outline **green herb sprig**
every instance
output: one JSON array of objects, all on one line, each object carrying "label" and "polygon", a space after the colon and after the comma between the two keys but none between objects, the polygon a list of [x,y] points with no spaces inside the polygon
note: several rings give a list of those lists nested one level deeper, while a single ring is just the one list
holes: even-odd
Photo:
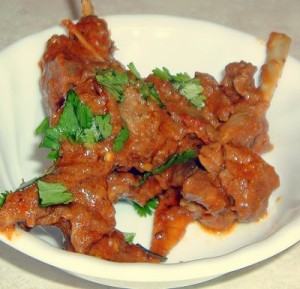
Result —
[{"label": "green herb sprig", "polygon": [[123,232],[124,238],[125,236],[125,241],[129,244],[133,244],[134,239],[136,235],[136,233],[132,232]]},{"label": "green herb sprig", "polygon": [[4,204],[6,200],[7,196],[7,195],[12,193],[12,191],[6,191],[2,193],[0,193],[0,209]]},{"label": "green herb sprig", "polygon": [[51,149],[51,151],[47,157],[51,160],[57,161],[59,154],[61,140],[66,139],[74,143],[82,143],[88,146],[100,141],[108,138],[112,132],[111,117],[109,114],[105,115],[99,115],[93,116],[90,107],[84,104],[79,98],[74,90],[69,90],[66,97],[65,106],[58,123],[55,127],[50,126],[49,117],[45,118],[37,128],[35,132],[40,135],[44,134],[44,137],[39,146]]},{"label": "green herb sprig", "polygon": [[197,154],[195,149],[190,149],[180,154],[176,154],[168,158],[166,162],[160,166],[156,167],[152,171],[144,173],[139,181],[136,186],[140,186],[145,183],[148,178],[154,175],[160,174],[164,172],[169,168],[173,166],[187,162],[193,160],[197,158]]},{"label": "green herb sprig", "polygon": [[115,98],[118,102],[123,102],[124,100],[124,92],[125,90],[124,85],[128,84],[129,81],[126,72],[119,72],[114,69],[111,69],[107,70],[97,71],[96,76],[96,80],[106,88]]},{"label": "green herb sprig", "polygon": [[155,88],[153,83],[152,82],[148,82],[143,79],[142,78],[140,74],[134,64],[132,62],[128,64],[128,68],[138,81],[138,84],[139,90],[144,100],[147,101],[149,98],[153,100],[159,107],[163,109],[166,108],[159,96],[159,95]]},{"label": "green herb sprig", "polygon": [[37,182],[38,191],[39,195],[40,203],[39,203],[41,207],[47,207],[52,205],[63,204],[67,204],[73,201],[73,194],[69,192],[68,191],[67,187],[63,185],[60,183],[49,183],[39,180]]},{"label": "green herb sprig", "polygon": [[135,202],[132,202],[134,208],[138,214],[138,215],[142,217],[151,216],[156,209],[159,203],[159,199],[155,197],[155,198],[150,199],[144,206],[142,206]]},{"label": "green herb sprig", "polygon": [[127,129],[124,125],[116,136],[114,140],[113,146],[112,147],[113,151],[117,153],[121,151],[123,148],[125,144],[128,139],[130,134],[128,129]]},{"label": "green herb sprig", "polygon": [[154,75],[162,79],[170,81],[173,85],[176,90],[187,99],[188,99],[190,103],[199,109],[204,107],[206,98],[203,94],[203,88],[200,83],[200,80],[196,78],[192,78],[186,73],[179,73],[175,75],[172,75],[169,70],[165,67],[161,68],[163,69],[156,68],[152,71]]}]

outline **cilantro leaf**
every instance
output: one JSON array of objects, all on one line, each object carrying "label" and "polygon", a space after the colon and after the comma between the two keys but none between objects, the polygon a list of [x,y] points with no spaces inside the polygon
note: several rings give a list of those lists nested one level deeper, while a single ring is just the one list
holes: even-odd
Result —
[{"label": "cilantro leaf", "polygon": [[78,121],[80,128],[84,129],[88,129],[92,127],[93,121],[93,115],[91,110],[89,106],[85,105],[81,102],[80,102],[77,107],[76,110],[76,117]]},{"label": "cilantro leaf", "polygon": [[60,146],[59,143],[60,132],[55,128],[51,127],[49,127],[46,131],[45,136],[41,143],[40,142],[40,147],[43,147],[55,150],[58,150]]},{"label": "cilantro leaf", "polygon": [[67,187],[59,183],[49,183],[38,180],[37,183],[38,190],[40,201],[40,206],[43,207],[47,207],[52,205],[63,204],[67,204],[73,201],[73,194],[67,191]]},{"label": "cilantro leaf", "polygon": [[100,132],[104,139],[106,139],[111,135],[112,131],[111,116],[110,114],[105,114],[107,115],[99,115],[95,117],[96,123],[98,127]]},{"label": "cilantro leaf", "polygon": [[183,96],[193,105],[198,109],[202,108],[205,104],[205,100],[206,98],[203,94],[203,88],[200,83],[200,80],[196,78],[192,78],[186,73],[179,73],[173,76],[167,68],[163,67],[162,69],[156,68],[152,71],[154,75],[162,79],[170,81],[173,85],[176,90]]},{"label": "cilantro leaf", "polygon": [[197,158],[197,154],[195,150],[194,149],[190,149],[180,154],[176,154],[168,158],[166,162],[160,166],[154,168],[152,171],[144,173],[139,181],[136,186],[139,186],[145,183],[146,181],[150,176],[160,174],[164,172],[169,168],[176,165],[184,163]]},{"label": "cilantro leaf", "polygon": [[159,202],[158,198],[152,198],[154,199],[150,199],[144,206],[142,206],[135,202],[132,202],[133,204],[134,209],[137,211],[138,215],[142,217],[151,216],[157,207]]},{"label": "cilantro leaf", "polygon": [[158,93],[157,92],[155,88],[153,83],[151,82],[144,82],[144,84],[140,87],[140,91],[142,95],[142,97],[146,100],[149,98],[151,98],[153,101],[157,103],[160,108],[164,109],[165,107],[165,106],[161,100]]},{"label": "cilantro leaf", "polygon": [[77,133],[76,133],[79,129],[80,128],[78,120],[76,114],[76,110],[78,102],[74,95],[74,91],[70,91],[67,96],[64,109],[60,117],[59,122],[56,129],[61,133],[65,135],[68,139],[73,139],[75,142]]},{"label": "cilantro leaf", "polygon": [[53,161],[57,161],[59,157],[59,148],[58,150],[54,150],[49,153],[47,157],[48,159]]},{"label": "cilantro leaf", "polygon": [[7,194],[5,193],[1,193],[0,196],[0,209],[2,207],[5,202]]},{"label": "cilantro leaf", "polygon": [[177,165],[194,159],[197,158],[197,155],[195,150],[194,149],[190,149],[180,154],[176,154],[172,156],[162,165],[157,167],[152,170],[152,174],[160,174],[167,170],[169,167]]},{"label": "cilantro leaf", "polygon": [[118,102],[123,102],[124,100],[124,90],[125,92],[124,85],[129,82],[127,74],[124,72],[119,72],[114,69],[109,69],[111,70],[103,70],[101,74],[99,70],[96,76],[96,80],[106,88],[115,98]]},{"label": "cilantro leaf", "polygon": [[100,132],[94,123],[93,124],[91,128],[87,128],[78,132],[79,133],[77,139],[78,137],[78,142],[80,142],[84,144],[86,146],[90,146],[99,141],[102,140],[102,137]]},{"label": "cilantro leaf", "polygon": [[123,149],[125,142],[128,140],[129,136],[129,130],[125,127],[123,126],[119,133],[117,135],[114,141],[112,149],[113,149],[113,151],[118,153],[119,152]]},{"label": "cilantro leaf", "polygon": [[36,129],[35,132],[38,135],[45,134],[46,132],[50,127],[49,118],[47,117],[45,118],[44,119]]},{"label": "cilantro leaf", "polygon": [[136,233],[130,232],[131,233],[123,232],[123,234],[127,243],[129,244],[133,244],[134,239],[136,235]]},{"label": "cilantro leaf", "polygon": [[161,68],[163,69],[156,68],[152,70],[152,73],[156,76],[160,78],[165,80],[172,81],[173,77],[170,72],[166,67]]},{"label": "cilantro leaf", "polygon": [[146,101],[150,98],[151,99],[158,104],[159,107],[163,109],[166,108],[162,101],[161,100],[158,93],[155,88],[153,83],[152,82],[148,82],[141,78],[141,76],[134,64],[132,62],[128,64],[128,67],[129,69],[136,78],[136,79],[135,83],[139,90],[144,100]]},{"label": "cilantro leaf", "polygon": [[91,109],[81,101],[73,89],[68,91],[63,112],[60,117],[58,124],[54,127],[50,126],[49,118],[45,118],[36,130],[36,134],[44,134],[44,137],[39,146],[51,149],[51,151],[48,156],[49,160],[57,161],[58,157],[59,157],[60,143],[62,139],[66,139],[76,143],[83,143],[86,147],[109,137],[112,132],[111,118],[110,114],[93,116]]},{"label": "cilantro leaf", "polygon": [[130,63],[127,65],[129,69],[132,73],[137,79],[141,79],[141,76],[134,64],[132,61],[131,63]]},{"label": "cilantro leaf", "polygon": [[3,206],[6,200],[8,194],[13,193],[10,191],[5,191],[4,193],[0,193],[0,208]]}]

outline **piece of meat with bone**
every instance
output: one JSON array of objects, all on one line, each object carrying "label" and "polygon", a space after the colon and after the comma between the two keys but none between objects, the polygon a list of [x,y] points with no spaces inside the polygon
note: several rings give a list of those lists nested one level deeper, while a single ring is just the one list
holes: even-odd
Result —
[{"label": "piece of meat with bone", "polygon": [[67,28],[69,32],[69,36],[61,35],[54,35],[48,40],[45,52],[40,62],[41,70],[42,68],[41,87],[45,102],[52,124],[56,124],[60,115],[59,112],[64,103],[66,91],[86,81],[89,77],[95,73],[95,69],[107,68],[108,66],[115,67],[121,66],[113,57],[114,46],[112,41],[105,21],[95,16],[88,16],[82,18],[75,24],[69,20],[64,20],[63,23]]},{"label": "piece of meat with bone", "polygon": [[246,146],[251,148],[258,153],[262,153],[266,151],[270,150],[271,146],[269,141],[268,130],[268,123],[266,119],[266,112],[269,106],[269,101],[266,101],[259,88],[255,87],[254,76],[257,69],[251,63],[242,62],[236,63],[232,63],[226,66],[226,72],[221,84],[223,90],[231,101],[233,107],[233,111],[227,121],[221,124],[217,129],[218,136],[216,142],[224,143],[232,143],[239,146]]},{"label": "piece of meat with bone", "polygon": [[218,142],[225,143],[232,143],[236,145],[249,147],[260,154],[266,152],[272,148],[269,141],[268,130],[268,123],[266,117],[266,113],[269,106],[283,69],[288,53],[289,48],[291,41],[289,37],[283,34],[272,32],[267,43],[267,55],[266,62],[261,69],[260,82],[258,87],[255,86],[254,75],[256,68],[251,64],[243,62],[235,64],[233,63],[226,66],[226,72],[221,84],[224,91],[234,105],[234,111],[229,119],[222,125],[218,129]]}]

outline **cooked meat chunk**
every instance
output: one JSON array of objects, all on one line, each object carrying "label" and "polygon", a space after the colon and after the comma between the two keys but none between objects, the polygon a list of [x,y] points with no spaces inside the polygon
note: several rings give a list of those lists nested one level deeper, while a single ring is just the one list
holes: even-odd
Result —
[{"label": "cooked meat chunk", "polygon": [[222,192],[222,188],[219,188],[215,183],[213,179],[211,180],[209,175],[206,171],[198,170],[183,183],[182,190],[182,196],[187,200],[191,202],[195,202],[199,204],[205,208],[209,212],[213,212],[214,214],[218,214],[224,210],[228,204],[228,200],[226,195]]},{"label": "cooked meat chunk", "polygon": [[279,186],[279,178],[273,167],[268,164],[258,155],[250,149],[246,147],[242,147],[229,144],[222,145],[218,144],[207,145],[201,148],[199,157],[202,164],[203,164],[209,175],[218,185],[227,196],[227,199],[232,201],[231,210],[236,212],[238,220],[242,222],[254,221],[261,217],[265,212],[270,194]]},{"label": "cooked meat chunk", "polygon": [[184,236],[186,229],[187,225],[194,220],[192,216],[186,208],[180,205],[180,200],[181,198],[178,189],[172,189],[167,190],[164,194],[160,195],[159,205],[155,213],[154,225],[153,226],[151,247],[150,250],[162,256],[166,256],[170,251],[180,240]]},{"label": "cooked meat chunk", "polygon": [[246,147],[237,147],[229,144],[224,146],[224,169],[220,172],[219,177],[222,186],[228,195],[232,197],[234,201],[234,205],[231,209],[237,212],[238,220],[244,222],[254,221],[262,217],[266,210],[268,201],[270,195],[279,185],[279,178],[273,167],[266,163],[262,158]]},{"label": "cooked meat chunk", "polygon": [[105,21],[95,16],[88,16],[82,18],[76,25],[69,21],[64,22],[69,30],[69,36],[59,35],[54,35],[48,40],[46,50],[40,63],[42,70],[41,85],[46,107],[51,118],[51,123],[56,124],[60,114],[60,110],[63,106],[66,92],[71,88],[79,86],[86,81],[90,76],[94,74],[95,68],[99,69],[110,66],[113,67],[121,66],[113,59],[112,54],[114,50],[113,42],[111,41],[109,32]]}]

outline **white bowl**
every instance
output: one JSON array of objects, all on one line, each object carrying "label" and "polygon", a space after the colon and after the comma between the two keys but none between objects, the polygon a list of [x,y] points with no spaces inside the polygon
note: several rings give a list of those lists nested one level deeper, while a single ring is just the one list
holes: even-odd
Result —
[{"label": "white bowl", "polygon": [[[50,236],[49,230],[35,229],[30,233],[17,230],[12,239],[7,239],[4,235],[0,235],[0,239],[14,248],[32,257],[82,278],[106,285],[131,288],[162,288],[179,287],[199,283],[247,266],[268,258],[282,251],[300,240],[300,183],[299,179],[300,169],[299,145],[300,141],[300,87],[299,83],[300,63],[289,57],[277,90],[268,113],[271,140],[274,145],[274,150],[263,157],[275,167],[281,178],[281,187],[271,195],[267,217],[257,223],[238,225],[230,234],[222,235],[209,234],[194,224],[190,226],[184,239],[174,248],[165,264],[135,264],[113,263],[93,257],[81,255],[64,251],[59,248],[60,243],[58,234],[54,231],[54,238]],[[140,72],[146,76],[153,68],[165,66],[172,72],[187,72],[191,74],[195,71],[208,72],[220,81],[225,65],[230,62],[244,60],[261,67],[265,59],[265,42],[249,35],[207,22],[188,19],[154,15],[131,16],[105,16],[117,47],[116,58],[127,64],[133,61]],[[0,52],[0,93],[1,97],[0,114],[0,191],[15,189],[23,179],[28,180],[40,174],[47,164],[45,151],[38,149],[39,138],[34,135],[34,130],[44,116],[42,99],[39,87],[40,71],[38,65],[47,40],[52,34],[65,32],[61,27],[55,27],[26,38]],[[139,218],[130,207],[123,204],[117,204],[117,227],[124,231],[137,233],[136,241],[148,247],[150,240],[152,218]]]}]

